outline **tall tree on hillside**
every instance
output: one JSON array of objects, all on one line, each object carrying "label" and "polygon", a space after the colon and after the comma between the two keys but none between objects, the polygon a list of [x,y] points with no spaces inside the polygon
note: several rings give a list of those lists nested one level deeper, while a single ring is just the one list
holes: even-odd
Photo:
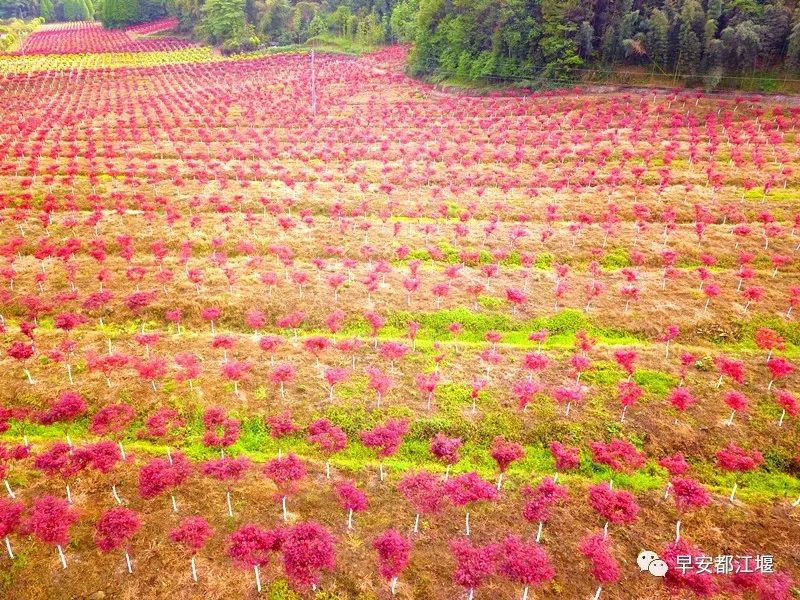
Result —
[{"label": "tall tree on hillside", "polygon": [[800,14],[795,14],[794,23],[790,34],[788,38],[788,47],[786,55],[786,63],[787,67],[796,72],[800,71]]},{"label": "tall tree on hillside", "polygon": [[678,50],[677,70],[681,73],[694,73],[698,72],[702,51],[701,41],[703,35],[704,21],[704,14],[702,8],[697,0],[687,0],[681,9],[679,17]]},{"label": "tall tree on hillside", "polygon": [[764,9],[761,26],[758,31],[763,60],[770,64],[779,61],[786,47],[788,37],[790,30],[791,13],[787,7],[779,4],[768,4]]},{"label": "tall tree on hillside", "polygon": [[101,20],[105,28],[120,28],[135,22],[139,13],[139,0],[104,0],[102,5]]},{"label": "tall tree on hillside", "polygon": [[[208,0],[202,9],[203,17],[199,26],[199,34],[212,43],[220,43],[233,38],[245,28],[245,0]],[[110,3],[119,0],[105,0]]]},{"label": "tall tree on hillside", "polygon": [[659,9],[654,9],[648,21],[648,33],[646,39],[646,43],[647,51],[651,61],[661,68],[668,66],[669,40],[669,20],[665,12]]}]

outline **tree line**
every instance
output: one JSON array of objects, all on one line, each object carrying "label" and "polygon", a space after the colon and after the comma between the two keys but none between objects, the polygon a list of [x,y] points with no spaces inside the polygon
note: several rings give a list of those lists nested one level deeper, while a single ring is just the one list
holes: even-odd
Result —
[{"label": "tree line", "polygon": [[469,79],[491,76],[512,78],[533,76],[563,78],[579,67],[645,66],[662,73],[703,76],[709,79],[777,70],[800,71],[800,12],[793,2],[748,0],[577,0],[402,0],[394,9],[395,14],[412,15],[402,36],[416,44],[410,64],[415,73]]},{"label": "tree line", "polygon": [[42,17],[46,20],[76,20],[100,18],[107,27],[124,26],[153,19],[168,13],[179,16],[182,29],[229,50],[245,50],[260,45],[286,45],[329,36],[368,46],[384,43],[414,43],[409,65],[414,74],[471,80],[489,77],[566,79],[579,67],[644,66],[657,72],[711,78],[779,70],[788,73],[800,72],[800,7],[792,0],[483,0],[139,0],[0,0],[0,16]]}]

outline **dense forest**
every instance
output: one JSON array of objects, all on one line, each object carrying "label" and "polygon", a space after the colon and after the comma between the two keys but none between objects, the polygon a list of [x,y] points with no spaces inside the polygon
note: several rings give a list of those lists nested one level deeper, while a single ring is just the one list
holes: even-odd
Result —
[{"label": "dense forest", "polygon": [[266,44],[281,45],[304,42],[322,36],[331,36],[365,46],[394,42],[414,43],[410,67],[414,74],[464,79],[498,77],[507,79],[539,77],[564,79],[580,67],[644,66],[657,72],[702,75],[708,80],[730,75],[780,71],[789,75],[800,71],[800,9],[792,2],[777,0],[329,0],[291,2],[287,0],[0,0],[0,16],[42,17],[46,20],[73,20],[97,18],[112,27],[129,25],[169,13],[180,17],[181,27],[205,40],[232,50],[243,50]]}]

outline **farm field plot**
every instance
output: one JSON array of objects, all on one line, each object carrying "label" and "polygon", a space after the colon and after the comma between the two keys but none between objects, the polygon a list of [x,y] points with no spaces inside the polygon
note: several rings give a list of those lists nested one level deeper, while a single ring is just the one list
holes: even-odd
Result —
[{"label": "farm field plot", "polygon": [[[754,97],[724,98],[686,92],[599,93],[580,89],[480,96],[443,92],[402,75],[406,49],[394,47],[356,58],[299,54],[223,59],[202,48],[143,47],[133,62],[118,62],[116,43],[78,29],[24,42],[40,56],[0,56],[0,424],[6,497],[0,503],[0,527],[9,551],[0,564],[0,591],[7,598],[248,598],[345,598],[667,598],[671,597],[790,598],[800,576],[800,325],[799,105]],[[662,580],[636,566],[641,549],[658,553],[670,568]],[[730,573],[712,558],[731,556]],[[773,557],[749,568],[748,557]]]},{"label": "farm field plot", "polygon": [[45,25],[25,38],[18,55],[49,55],[124,52],[151,52],[177,50],[193,46],[189,41],[173,38],[146,38],[141,36],[161,32],[175,27],[177,23],[173,18],[123,30],[106,30],[99,23],[89,22],[71,22]]}]

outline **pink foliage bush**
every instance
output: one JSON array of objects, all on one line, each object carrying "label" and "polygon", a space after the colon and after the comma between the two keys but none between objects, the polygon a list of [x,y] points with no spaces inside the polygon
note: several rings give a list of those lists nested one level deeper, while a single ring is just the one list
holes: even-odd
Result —
[{"label": "pink foliage bush", "polygon": [[347,481],[336,483],[334,489],[340,504],[344,509],[358,512],[366,510],[369,504],[367,495],[356,487],[353,482]]},{"label": "pink foliage bush", "polygon": [[295,492],[300,481],[306,477],[307,473],[306,467],[302,460],[295,455],[291,453],[279,458],[275,458],[266,463],[263,468],[263,473],[275,483],[282,495],[287,495]]},{"label": "pink foliage bush", "polygon": [[309,587],[318,585],[323,572],[334,570],[336,560],[335,539],[331,533],[321,525],[315,522],[299,523],[288,530],[282,547],[284,571],[291,582],[300,587]]},{"label": "pink foliage bush", "polygon": [[270,434],[272,438],[277,439],[291,435],[300,430],[300,427],[294,423],[291,413],[287,410],[277,414],[265,417],[265,422],[270,428]]},{"label": "pink foliage bush", "polygon": [[31,533],[44,543],[53,545],[64,546],[69,543],[69,528],[80,519],[78,512],[70,507],[69,503],[64,499],[47,495],[36,498],[33,503],[28,517],[23,526],[24,531]]},{"label": "pink foliage bush", "polygon": [[156,439],[165,437],[174,430],[184,426],[184,422],[175,410],[167,407],[162,407],[148,417],[145,422],[145,428],[137,433],[137,437]]},{"label": "pink foliage bush", "polygon": [[360,432],[360,439],[365,446],[376,451],[378,458],[383,458],[391,456],[397,452],[404,436],[408,431],[408,423],[407,419],[388,419],[384,424],[376,426],[370,430]]},{"label": "pink foliage bush", "polygon": [[606,584],[613,583],[619,580],[621,574],[619,565],[611,550],[611,542],[610,538],[604,536],[603,531],[588,535],[581,540],[578,547],[580,553],[590,561],[592,576],[601,584]]},{"label": "pink foliage bush", "polygon": [[387,580],[392,580],[398,577],[408,564],[409,556],[412,544],[410,540],[402,535],[394,529],[389,529],[378,536],[373,540],[372,545],[378,554],[379,564],[378,568],[380,576]]},{"label": "pink foliage bush", "polygon": [[442,433],[437,433],[432,440],[430,446],[430,451],[433,456],[446,465],[452,465],[458,462],[459,458],[459,451],[463,443],[460,438],[451,438]]},{"label": "pink foliage bush", "polygon": [[209,524],[204,518],[197,516],[183,518],[178,527],[169,531],[169,539],[186,547],[190,554],[194,555],[202,549],[205,544],[213,535],[213,531]]},{"label": "pink foliage bush", "polygon": [[94,414],[90,422],[89,431],[95,435],[104,436],[121,433],[136,418],[136,413],[131,405],[124,403],[107,405]]},{"label": "pink foliage bush", "polygon": [[282,529],[265,530],[254,524],[245,524],[229,536],[228,555],[239,568],[246,569],[268,565],[270,553],[279,551],[284,543],[285,533]]},{"label": "pink foliage bush", "polygon": [[309,424],[308,429],[307,442],[316,445],[326,454],[333,454],[343,449],[347,446],[347,436],[343,430],[326,419],[319,419]]},{"label": "pink foliage bush", "polygon": [[398,490],[414,508],[418,514],[434,514],[440,511],[444,498],[441,479],[426,471],[419,471],[418,473],[407,473],[397,485]]},{"label": "pink foliage bush", "polygon": [[666,546],[659,555],[667,564],[669,568],[664,578],[664,583],[666,587],[676,593],[686,590],[702,597],[710,597],[716,594],[719,590],[712,574],[707,572],[698,572],[695,568],[684,571],[678,567],[677,556],[691,556],[691,564],[694,565],[696,557],[706,555],[706,553],[691,544],[683,538],[677,541]]},{"label": "pink foliage bush", "polygon": [[514,442],[510,442],[501,437],[495,437],[489,449],[490,455],[496,462],[501,473],[506,472],[510,464],[524,457],[525,455],[525,449],[519,444]]},{"label": "pink foliage bush", "polygon": [[63,391],[45,412],[39,414],[37,420],[42,424],[47,425],[59,422],[70,422],[86,413],[87,407],[86,402],[79,393],[70,391]]},{"label": "pink foliage bush", "polygon": [[568,496],[568,490],[566,486],[556,484],[553,479],[554,478],[546,477],[534,488],[527,486],[523,486],[520,491],[521,495],[527,500],[522,509],[522,514],[524,518],[530,522],[545,522],[549,520],[550,516],[550,509],[560,501],[565,500]]},{"label": "pink foliage bush", "polygon": [[240,480],[252,465],[250,459],[244,456],[233,458],[228,456],[217,459],[204,461],[200,466],[201,472],[220,481],[227,481],[232,483]]},{"label": "pink foliage bush", "polygon": [[686,461],[682,453],[678,453],[663,458],[658,461],[658,464],[664,468],[673,476],[683,475],[689,469],[689,465]]},{"label": "pink foliage bush", "polygon": [[698,482],[690,478],[680,477],[675,477],[671,479],[671,485],[674,495],[677,508],[683,511],[693,508],[698,508],[703,507],[709,504],[711,500],[711,496],[705,487]]},{"label": "pink foliage bush", "polygon": [[580,462],[579,449],[575,447],[571,447],[565,446],[559,442],[554,441],[549,444],[550,451],[554,458],[557,470],[562,471],[567,471],[577,468]]},{"label": "pink foliage bush", "polygon": [[98,548],[104,552],[110,552],[124,544],[137,532],[141,525],[138,515],[132,510],[125,507],[118,506],[104,512],[97,521],[94,538]]},{"label": "pink foliage bush", "polygon": [[623,490],[613,490],[608,483],[603,482],[589,487],[588,498],[589,505],[599,514],[608,521],[615,524],[629,524],[634,523],[639,512],[639,507],[634,496],[630,492]]},{"label": "pink foliage bush", "polygon": [[203,436],[203,444],[209,447],[222,448],[231,446],[239,439],[241,422],[236,419],[228,418],[223,408],[219,407],[210,407],[205,410],[203,417],[203,424],[206,429]]},{"label": "pink foliage bush", "polygon": [[518,536],[510,535],[503,540],[499,553],[499,572],[511,581],[522,585],[526,587],[545,583],[551,581],[556,575],[547,552],[539,544],[523,542]]},{"label": "pink foliage bush", "polygon": [[740,447],[733,442],[729,442],[727,446],[716,453],[717,463],[723,468],[730,471],[744,472],[753,470],[765,463],[762,454],[756,450],[749,451]]},{"label": "pink foliage bush", "polygon": [[17,530],[20,526],[25,507],[22,502],[9,499],[5,497],[0,497],[0,538],[4,538]]},{"label": "pink foliage bush", "polygon": [[139,470],[139,492],[141,497],[145,499],[151,499],[163,492],[179,486],[189,475],[192,469],[192,464],[182,452],[172,452],[172,463],[166,458],[153,458]]},{"label": "pink foliage bush", "polygon": [[448,481],[444,483],[443,489],[448,498],[457,506],[464,506],[481,501],[488,501],[496,499],[498,494],[495,486],[481,478],[476,472],[468,472],[449,479]]},{"label": "pink foliage bush", "polygon": [[479,587],[484,581],[495,573],[500,553],[500,546],[496,544],[490,544],[483,546],[474,546],[468,539],[460,538],[450,542],[450,549],[456,561],[456,568],[453,575],[453,579],[456,584],[467,589],[472,590]]},{"label": "pink foliage bush", "polygon": [[592,455],[593,461],[607,465],[616,471],[629,472],[639,468],[644,465],[645,459],[645,455],[637,450],[633,444],[625,440],[615,438],[610,443],[596,442],[590,442],[589,445]]}]

